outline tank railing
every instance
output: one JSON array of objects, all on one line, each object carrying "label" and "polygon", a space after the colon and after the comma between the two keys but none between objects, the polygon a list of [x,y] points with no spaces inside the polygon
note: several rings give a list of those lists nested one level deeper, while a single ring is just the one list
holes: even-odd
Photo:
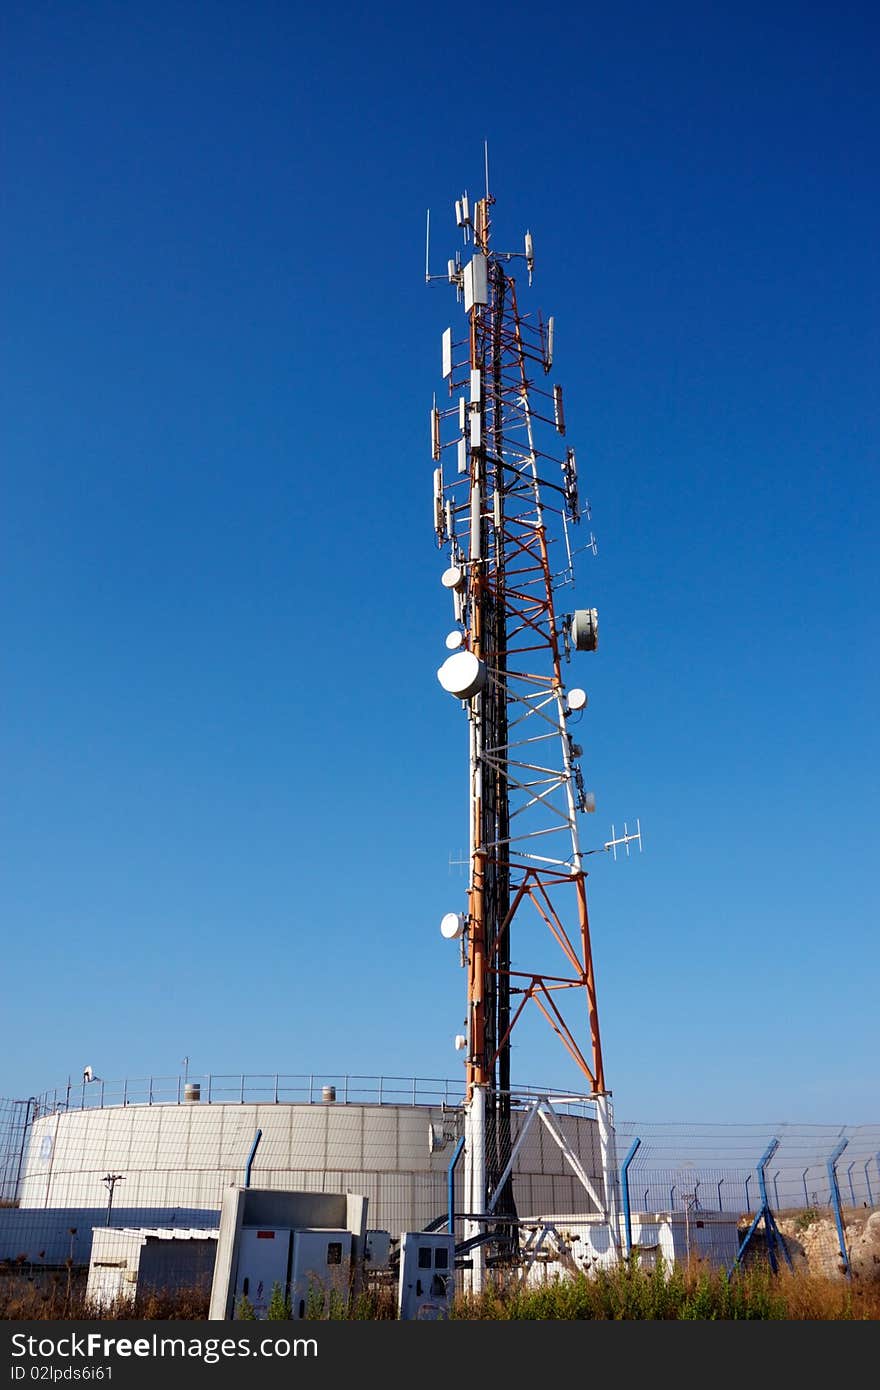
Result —
[{"label": "tank railing", "polygon": [[[338,1104],[460,1106],[464,1100],[463,1082],[432,1078],[406,1078],[391,1076],[252,1074],[222,1074],[210,1073],[107,1080],[97,1077],[46,1091],[35,1099],[32,1118],[68,1111],[117,1107],[224,1103],[231,1104],[327,1103],[331,1098]],[[527,1085],[511,1091],[513,1103],[526,1103],[538,1096],[549,1096],[559,1110],[592,1116],[594,1112],[590,1098]]]}]

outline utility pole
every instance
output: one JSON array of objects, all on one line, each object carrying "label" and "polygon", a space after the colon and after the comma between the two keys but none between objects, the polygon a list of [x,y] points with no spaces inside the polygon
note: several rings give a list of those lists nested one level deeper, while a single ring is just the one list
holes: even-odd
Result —
[{"label": "utility pole", "polygon": [[124,1175],[108,1173],[102,1180],[108,1190],[108,1202],[106,1222],[107,1227],[111,1224],[111,1216],[115,1186],[120,1181],[125,1180]]}]

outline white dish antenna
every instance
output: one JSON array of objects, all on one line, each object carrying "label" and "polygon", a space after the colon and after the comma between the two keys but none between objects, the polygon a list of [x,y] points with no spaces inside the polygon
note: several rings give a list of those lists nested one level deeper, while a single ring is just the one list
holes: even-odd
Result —
[{"label": "white dish antenna", "polygon": [[598,613],[596,609],[576,610],[572,616],[571,629],[571,639],[576,651],[596,651],[598,644]]},{"label": "white dish antenna", "polygon": [[580,688],[574,688],[568,692],[568,706],[570,711],[575,712],[580,711],[587,707],[588,703],[588,697],[586,691]]},{"label": "white dish antenna", "polygon": [[455,651],[461,647],[464,641],[464,636],[460,630],[454,630],[447,634],[445,644],[448,650]]},{"label": "white dish antenna", "polygon": [[440,924],[441,935],[448,940],[456,940],[460,938],[463,933],[465,921],[463,914],[451,912],[445,914],[442,918]]},{"label": "white dish antenna", "polygon": [[486,665],[472,652],[460,649],[448,657],[436,673],[442,687],[449,693],[462,700],[470,699],[479,693],[484,688],[487,677]]},{"label": "white dish antenna", "polygon": [[454,565],[447,568],[443,573],[441,577],[441,582],[447,589],[459,590],[463,587],[465,580],[465,575],[463,569],[459,566]]}]

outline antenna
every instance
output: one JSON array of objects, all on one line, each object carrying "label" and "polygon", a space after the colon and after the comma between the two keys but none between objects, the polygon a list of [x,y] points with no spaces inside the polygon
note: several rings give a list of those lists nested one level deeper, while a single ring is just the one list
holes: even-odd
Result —
[{"label": "antenna", "polygon": [[[578,682],[567,692],[564,662],[579,663],[598,646],[598,616],[590,594],[578,595],[563,618],[557,589],[573,581],[566,529],[581,519],[574,451],[560,459],[557,440],[568,431],[561,391],[534,385],[535,362],[548,374],[554,357],[554,320],[536,319],[520,305],[534,267],[534,243],[530,230],[517,252],[495,249],[490,232],[491,189],[487,139],[484,143],[485,196],[455,200],[455,223],[475,252],[459,273],[446,277],[462,295],[465,323],[444,332],[441,359],[451,407],[439,412],[440,452],[451,450],[457,466],[434,472],[435,538],[449,556],[441,585],[448,591],[457,630],[449,635],[437,679],[467,717],[469,850],[460,857],[469,872],[467,902],[459,940],[467,977],[467,1013],[460,1039],[465,1067],[464,1236],[473,1256],[467,1283],[474,1293],[481,1287],[487,1254],[510,1257],[510,1239],[497,1233],[499,1219],[516,1217],[512,1155],[511,1037],[523,1014],[541,1014],[581,1073],[595,1110],[609,1230],[616,1243],[614,1136],[602,1055],[587,905],[585,854],[603,852],[581,848],[581,813],[594,813],[597,798],[585,785],[584,751],[572,738],[568,723],[587,719],[587,696]],[[569,564],[561,579],[548,562],[547,545],[565,543]],[[614,850],[637,839],[627,829],[602,847]],[[446,928],[455,940],[460,919],[452,915]],[[495,1231],[485,1229],[490,1193]],[[577,1020],[568,1026],[562,1001]],[[525,271],[517,285],[511,264]]]},{"label": "antenna", "polygon": [[617,846],[624,846],[627,858],[629,855],[629,844],[637,842],[639,846],[639,851],[642,852],[642,836],[640,826],[640,819],[637,818],[637,827],[636,832],[630,834],[626,821],[624,825],[624,832],[622,836],[616,837],[614,824],[611,828],[611,839],[603,845],[605,851],[611,851],[615,862],[617,859]]},{"label": "antenna", "polygon": [[430,237],[430,209],[426,209],[426,216],[425,266],[425,282],[428,284],[440,280],[449,280],[454,283],[451,267],[447,274],[431,274],[429,267]]}]

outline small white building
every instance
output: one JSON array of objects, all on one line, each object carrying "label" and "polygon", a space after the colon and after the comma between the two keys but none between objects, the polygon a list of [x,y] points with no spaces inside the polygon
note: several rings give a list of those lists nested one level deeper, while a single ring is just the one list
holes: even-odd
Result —
[{"label": "small white building", "polygon": [[93,1228],[86,1300],[97,1308],[108,1307],[116,1302],[132,1303],[137,1294],[162,1291],[175,1292],[191,1289],[209,1293],[213,1276],[219,1230],[215,1228],[117,1228],[104,1226]]}]

